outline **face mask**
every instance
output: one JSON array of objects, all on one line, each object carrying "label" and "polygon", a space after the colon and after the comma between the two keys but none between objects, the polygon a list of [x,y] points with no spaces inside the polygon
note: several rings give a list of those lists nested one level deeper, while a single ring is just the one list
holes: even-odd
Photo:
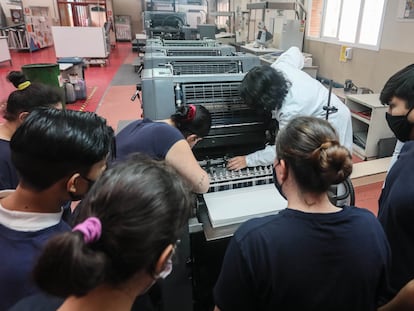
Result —
[{"label": "face mask", "polygon": [[274,184],[276,188],[282,197],[287,200],[286,196],[284,194],[282,189],[282,185],[280,184],[279,183],[277,179],[276,174],[275,168],[274,166],[272,170],[273,176],[273,178]]},{"label": "face mask", "polygon": [[386,114],[386,120],[390,128],[395,135],[397,139],[403,142],[404,142],[410,139],[410,135],[413,127],[413,124],[408,121],[407,117],[413,108],[411,108],[407,113],[406,115],[400,116],[392,116],[391,114],[387,113]]},{"label": "face mask", "polygon": [[172,260],[171,256],[167,261],[164,270],[159,273],[159,274],[154,277],[157,279],[164,279],[168,277],[171,273],[173,268]]},{"label": "face mask", "polygon": [[143,290],[140,294],[141,295],[145,294],[157,281],[159,279],[164,279],[168,277],[172,271],[172,261],[171,256],[167,261],[166,265],[163,271],[162,270],[159,274],[155,275],[153,280],[148,286],[148,287]]},{"label": "face mask", "polygon": [[70,197],[71,197],[71,201],[79,201],[83,199],[88,191],[89,191],[95,182],[95,181],[83,176],[81,176],[83,179],[87,181],[88,185],[88,189],[84,194],[80,194],[78,195],[71,192],[68,192]]}]

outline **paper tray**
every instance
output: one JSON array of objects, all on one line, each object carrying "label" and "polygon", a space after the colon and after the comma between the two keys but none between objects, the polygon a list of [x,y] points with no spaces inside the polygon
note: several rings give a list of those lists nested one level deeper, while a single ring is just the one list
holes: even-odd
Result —
[{"label": "paper tray", "polygon": [[265,184],[267,185],[262,185],[235,189],[204,194],[204,198],[207,208],[210,221],[213,228],[244,222],[249,219],[255,217],[260,217],[272,214],[275,214],[279,211],[287,207],[287,202],[279,193],[273,184]]}]

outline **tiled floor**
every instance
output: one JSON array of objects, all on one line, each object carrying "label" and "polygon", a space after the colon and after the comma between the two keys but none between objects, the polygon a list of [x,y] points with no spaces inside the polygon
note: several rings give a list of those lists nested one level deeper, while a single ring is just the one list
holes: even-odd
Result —
[{"label": "tiled floor", "polygon": [[[120,66],[124,64],[131,64],[131,70],[133,70],[132,64],[137,56],[136,52],[132,52],[131,43],[117,43],[116,47],[112,50],[107,65],[103,67],[97,66],[91,66],[85,70],[85,81],[88,87],[88,99],[85,101],[80,101],[75,104],[69,105],[71,109],[86,110],[95,111],[99,114],[107,119],[109,124],[116,130],[120,120],[129,120],[139,118],[142,112],[139,100],[131,101],[130,99],[135,91],[135,81],[131,81],[131,85],[111,85],[111,82]],[[55,48],[51,47],[30,53],[11,51],[13,65],[12,66],[7,62],[0,63],[0,102],[4,102],[10,92],[14,90],[13,86],[5,78],[7,74],[10,70],[20,70],[21,66],[25,64],[36,63],[55,63],[56,59],[54,49]],[[382,182],[377,182],[370,185],[355,187],[356,201],[356,205],[371,210],[376,216],[378,209],[378,200],[382,186]],[[354,157],[354,163],[362,160]]]}]

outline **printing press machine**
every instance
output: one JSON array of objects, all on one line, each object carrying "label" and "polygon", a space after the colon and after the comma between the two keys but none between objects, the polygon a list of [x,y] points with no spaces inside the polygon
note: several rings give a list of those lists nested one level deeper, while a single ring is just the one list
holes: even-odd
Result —
[{"label": "printing press machine", "polygon": [[213,47],[221,45],[221,43],[216,40],[212,39],[204,38],[206,39],[198,40],[175,40],[153,39],[147,39],[146,43],[146,47],[149,48],[155,47],[176,46],[183,46],[202,47],[206,46],[207,47]]},{"label": "printing press machine", "polygon": [[187,22],[185,12],[174,12],[152,11],[145,11],[143,16],[144,22],[144,28],[148,38],[158,38],[181,39],[185,39],[185,34],[183,30],[186,26]]},{"label": "printing press machine", "polygon": [[145,69],[161,67],[167,67],[171,66],[174,75],[189,74],[202,74],[245,73],[254,67],[260,66],[260,61],[258,57],[254,55],[239,52],[235,52],[231,55],[203,56],[194,55],[184,56],[172,56],[168,55],[164,52],[154,52],[150,53],[146,53],[143,59]]},{"label": "printing press machine", "polygon": [[155,46],[146,46],[145,51],[146,53],[161,52],[168,56],[191,56],[189,55],[198,56],[211,56],[232,55],[235,51],[235,47],[228,45],[206,46],[177,45],[158,46],[154,45]]},{"label": "printing press machine", "polygon": [[193,151],[201,166],[210,174],[210,193],[198,195],[193,215],[189,222],[188,232],[182,237],[178,257],[178,262],[174,267],[172,276],[165,280],[168,288],[165,292],[165,310],[210,310],[213,304],[212,290],[220,270],[223,257],[230,238],[239,225],[249,218],[271,214],[286,207],[286,201],[282,198],[273,185],[271,166],[250,168],[235,172],[226,170],[226,162],[230,157],[246,154],[264,148],[266,141],[266,132],[272,121],[268,116],[258,114],[249,108],[241,99],[239,91],[240,85],[245,73],[217,74],[186,74],[174,75],[172,68],[160,68],[144,69],[142,73],[142,99],[144,116],[153,120],[168,118],[178,105],[204,105],[212,115],[212,127],[208,135],[194,147]]}]

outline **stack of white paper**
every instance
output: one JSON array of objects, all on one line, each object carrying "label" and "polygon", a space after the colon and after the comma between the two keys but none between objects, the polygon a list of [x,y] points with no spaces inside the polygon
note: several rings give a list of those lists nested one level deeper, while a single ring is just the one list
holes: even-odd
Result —
[{"label": "stack of white paper", "polygon": [[235,189],[204,194],[204,198],[207,208],[210,220],[213,228],[227,225],[240,223],[254,217],[259,217],[272,214],[276,214],[279,211],[287,207],[287,202],[279,193],[273,184],[267,184],[265,185],[255,186]]}]

